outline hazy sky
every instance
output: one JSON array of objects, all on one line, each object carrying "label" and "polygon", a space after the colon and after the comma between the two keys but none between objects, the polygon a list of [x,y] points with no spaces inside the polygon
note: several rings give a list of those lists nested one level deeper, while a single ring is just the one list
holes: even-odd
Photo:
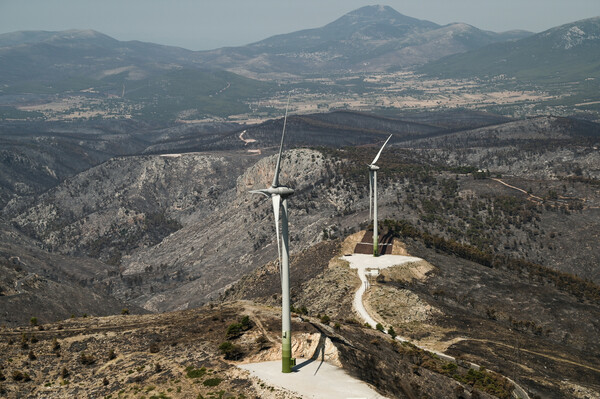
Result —
[{"label": "hazy sky", "polygon": [[[257,41],[273,35],[322,26],[359,7],[378,3],[358,0],[169,0],[0,0],[0,33],[24,30],[94,29],[120,40],[138,40],[179,46],[194,50],[212,49],[217,47],[242,45]],[[522,29],[539,32],[555,26],[585,18],[600,16],[600,0],[390,0],[379,3],[391,6],[400,13],[417,18],[429,20],[442,25],[453,22],[464,22],[486,30],[500,31]]]}]

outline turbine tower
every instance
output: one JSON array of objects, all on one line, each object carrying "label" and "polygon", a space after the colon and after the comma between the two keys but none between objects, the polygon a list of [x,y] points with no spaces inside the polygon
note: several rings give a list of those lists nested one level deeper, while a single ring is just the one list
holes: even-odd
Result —
[{"label": "turbine tower", "polygon": [[383,149],[392,136],[391,134],[381,148],[372,162],[368,165],[369,171],[370,193],[370,209],[369,218],[373,217],[373,256],[379,256],[378,245],[378,238],[377,205],[377,171],[380,168],[375,164],[379,158],[381,154]]},{"label": "turbine tower", "polygon": [[[277,160],[274,177],[271,187],[265,189],[249,191],[252,193],[264,195],[271,198],[274,212],[277,244],[280,263],[280,272],[282,291],[282,373],[290,373],[294,364],[294,360],[291,356],[291,326],[290,303],[289,272],[289,253],[288,230],[288,211],[287,198],[294,194],[294,190],[284,186],[280,186],[279,181],[280,166],[282,154],[289,101],[288,97],[279,153]],[[280,211],[282,207],[283,209],[281,220],[281,245],[280,245],[279,222]]]}]

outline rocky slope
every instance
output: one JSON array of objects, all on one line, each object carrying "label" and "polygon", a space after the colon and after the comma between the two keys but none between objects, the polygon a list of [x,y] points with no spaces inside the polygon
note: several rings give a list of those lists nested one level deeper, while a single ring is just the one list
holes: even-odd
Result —
[{"label": "rocky slope", "polygon": [[[210,397],[253,398],[294,398],[298,395],[266,384],[236,367],[241,362],[277,359],[280,333],[277,310],[243,301],[159,315],[74,319],[33,329],[5,329],[0,332],[0,347],[11,361],[1,361],[1,395],[11,399],[24,395],[37,398],[86,396],[101,397],[120,395],[144,395],[169,398]],[[383,395],[396,398],[433,397],[451,397],[458,393],[465,398],[494,398],[480,387],[453,379],[445,369],[445,363],[428,353],[407,345],[393,344],[384,333],[351,325],[344,325],[334,329],[311,317],[293,318],[294,356],[317,359],[324,347],[328,358],[340,365],[353,376],[371,384]],[[240,321],[244,315],[249,316],[247,328],[237,335],[227,334],[229,326]],[[505,382],[495,374],[487,372],[481,375],[500,387]],[[228,340],[236,351],[228,351],[224,357],[218,347]],[[454,370],[456,375],[467,376],[468,369],[460,367]]]},{"label": "rocky slope", "polygon": [[[363,298],[371,315],[387,329],[392,326],[397,334],[425,347],[451,354],[459,359],[473,362],[512,378],[529,391],[531,397],[564,398],[585,398],[585,392],[599,392],[600,386],[597,381],[599,347],[596,337],[600,329],[597,322],[600,309],[600,289],[597,285],[594,296],[582,298],[573,287],[561,286],[535,268],[513,269],[508,262],[496,264],[492,267],[468,260],[457,251],[445,250],[399,234],[393,245],[406,254],[422,257],[424,261],[384,269],[377,278],[371,278],[370,287]],[[359,284],[356,273],[337,257],[351,250],[364,234],[364,230],[348,237],[341,243],[337,241],[323,242],[295,256],[290,265],[292,302],[297,312],[319,317],[326,315],[337,322],[356,323],[356,315],[352,310],[352,298]],[[278,273],[273,265],[266,265],[247,275],[227,291],[221,300],[246,299],[276,306],[280,302]]]}]

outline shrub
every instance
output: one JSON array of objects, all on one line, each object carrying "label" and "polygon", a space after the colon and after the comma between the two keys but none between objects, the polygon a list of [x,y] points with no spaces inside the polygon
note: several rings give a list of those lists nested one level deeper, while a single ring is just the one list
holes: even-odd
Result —
[{"label": "shrub", "polygon": [[456,364],[452,362],[448,362],[442,366],[442,369],[445,374],[452,375],[455,373],[458,367],[457,364]]},{"label": "shrub", "polygon": [[6,379],[6,378],[3,373],[1,369],[0,372],[0,381],[5,381]]},{"label": "shrub", "polygon": [[79,357],[79,362],[84,365],[91,365],[95,363],[96,361],[95,357],[91,354],[87,354],[84,352],[82,352]]},{"label": "shrub", "polygon": [[222,379],[218,378],[212,378],[205,380],[203,383],[204,386],[210,387],[214,387],[219,385],[222,381]]},{"label": "shrub", "polygon": [[59,351],[61,346],[56,338],[54,338],[52,342],[52,351],[55,352]]},{"label": "shrub", "polygon": [[158,343],[155,342],[151,344],[149,348],[150,353],[158,353],[160,351],[160,347],[159,347]]},{"label": "shrub", "polygon": [[22,381],[24,382],[31,381],[31,379],[28,373],[24,373],[18,370],[14,370],[12,374],[12,379],[15,381]]},{"label": "shrub", "polygon": [[24,332],[22,335],[21,344],[21,348],[23,349],[27,349],[29,348],[27,335]]},{"label": "shrub", "polygon": [[227,338],[236,338],[240,336],[242,332],[242,325],[239,323],[233,323],[228,326],[226,333]]},{"label": "shrub", "polygon": [[38,322],[37,317],[32,317],[30,320],[30,324],[33,326],[37,326]]},{"label": "shrub", "polygon": [[334,329],[336,330],[340,330],[341,328],[341,327],[340,323],[336,322],[334,325]]},{"label": "shrub", "polygon": [[32,334],[31,337],[30,341],[31,343],[35,343],[39,342],[39,341],[36,336]]},{"label": "shrub", "polygon": [[393,339],[395,339],[397,335],[393,327],[394,326],[390,326],[387,332],[391,337]]},{"label": "shrub", "polygon": [[228,341],[226,341],[220,344],[219,349],[227,360],[237,360],[242,358],[243,354],[242,348],[238,345],[236,345]]},{"label": "shrub", "polygon": [[63,367],[60,374],[63,379],[67,378],[69,375],[70,374],[67,368],[65,367]]},{"label": "shrub", "polygon": [[186,370],[186,376],[189,378],[199,378],[203,377],[206,373],[206,368],[204,367],[199,368],[201,369],[197,369],[192,366],[188,366],[185,370]]},{"label": "shrub", "polygon": [[331,320],[329,316],[328,315],[324,315],[320,317],[320,319],[321,323],[325,324],[329,324],[330,320]]},{"label": "shrub", "polygon": [[37,357],[35,355],[32,350],[30,350],[28,356],[29,360],[36,360]]},{"label": "shrub", "polygon": [[384,332],[384,328],[382,324],[381,323],[377,323],[376,326],[376,330],[381,331],[379,332]]},{"label": "shrub", "polygon": [[130,313],[129,309],[127,308],[123,308],[121,312],[122,315],[129,315]]},{"label": "shrub", "polygon": [[248,315],[244,315],[240,321],[240,325],[241,324],[243,330],[245,331],[251,328],[251,325],[250,318]]},{"label": "shrub", "polygon": [[226,334],[227,338],[236,338],[240,336],[244,332],[248,330],[252,327],[251,324],[250,318],[247,314],[240,319],[240,322],[230,324],[227,329]]}]

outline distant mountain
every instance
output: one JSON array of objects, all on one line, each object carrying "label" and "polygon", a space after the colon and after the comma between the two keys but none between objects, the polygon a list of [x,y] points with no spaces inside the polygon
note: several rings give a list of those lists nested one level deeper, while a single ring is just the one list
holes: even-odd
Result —
[{"label": "distant mountain", "polygon": [[102,99],[121,99],[136,104],[133,116],[154,120],[176,120],[179,113],[186,111],[190,117],[209,115],[224,116],[243,112],[249,109],[245,101],[251,98],[262,98],[273,85],[242,77],[226,71],[205,68],[199,65],[199,53],[179,48],[135,41],[122,42],[93,30],[72,30],[60,32],[18,32],[0,35],[0,97],[14,98],[27,93],[31,101],[39,102],[56,100],[50,96],[57,94],[77,95]]},{"label": "distant mountain", "polygon": [[600,17],[579,21],[556,27],[541,33],[516,41],[492,44],[463,54],[450,56],[430,63],[422,67],[421,71],[431,75],[447,77],[491,77],[499,75],[505,75],[522,79],[554,81],[566,81],[600,77]]},{"label": "distant mountain", "polygon": [[491,43],[525,37],[530,33],[522,31],[515,31],[502,34],[480,30],[468,25],[459,23],[441,26],[429,21],[412,18],[401,14],[387,6],[366,6],[346,14],[337,20],[320,28],[310,29],[272,37],[256,43],[241,47],[219,49],[202,53],[201,58],[207,64],[244,74],[264,74],[272,72],[283,74],[293,74],[354,71],[377,71],[420,64],[451,54],[468,51]]},{"label": "distant mountain", "polygon": [[92,30],[71,30],[59,32],[36,31],[16,32],[0,35],[0,84],[9,85],[3,92],[26,92],[32,88],[24,83],[35,82],[54,82],[45,89],[49,92],[62,89],[86,89],[92,79],[107,81],[116,76],[120,77],[119,84],[124,80],[139,81],[164,72],[186,68],[224,69],[250,76],[275,73],[279,75],[353,71],[378,71],[421,64],[447,55],[464,52],[496,42],[520,38],[530,35],[524,31],[513,31],[500,34],[481,30],[469,25],[457,23],[444,26],[403,15],[388,6],[366,6],[351,12],[323,27],[274,36],[246,46],[196,52],[180,48],[136,41],[123,42]]},{"label": "distant mountain", "polygon": [[126,73],[129,79],[138,80],[158,72],[192,65],[194,61],[194,52],[180,48],[136,41],[122,42],[101,33],[91,30],[70,30],[58,32],[35,31],[17,32],[0,35],[0,57],[3,61],[0,66],[0,83],[8,85],[31,81],[49,82],[71,78],[80,78],[84,77],[100,79],[107,76]]}]

